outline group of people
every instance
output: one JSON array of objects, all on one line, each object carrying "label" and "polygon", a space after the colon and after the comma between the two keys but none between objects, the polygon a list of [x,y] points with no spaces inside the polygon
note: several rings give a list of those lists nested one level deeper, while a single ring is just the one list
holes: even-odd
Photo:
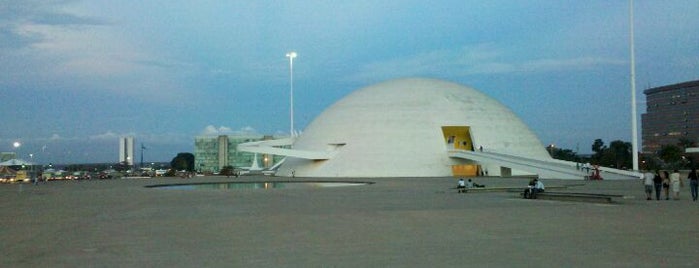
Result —
[{"label": "group of people", "polygon": [[468,190],[469,189],[476,187],[477,188],[481,188],[485,187],[485,185],[477,184],[470,179],[469,178],[467,182],[460,178],[457,183],[457,189],[458,193],[466,193]]},{"label": "group of people", "polygon": [[601,176],[600,169],[598,165],[592,165],[588,162],[589,163],[579,164],[581,163],[576,163],[576,169],[582,171],[586,174],[585,177],[586,180],[600,180],[604,179]]},{"label": "group of people", "polygon": [[[544,192],[545,188],[544,184],[536,178],[533,178],[529,183],[523,194],[524,198],[531,199],[536,199],[537,194]],[[458,193],[466,193],[469,189],[476,188],[482,188],[486,186],[484,185],[478,184],[469,179],[466,182],[464,179],[460,178],[457,183],[456,190],[457,188]]]},{"label": "group of people", "polygon": [[537,194],[545,191],[545,187],[543,183],[539,180],[537,178],[533,178],[529,183],[527,187],[524,191],[523,196],[526,199],[535,199],[537,198]]},{"label": "group of people", "polygon": [[[643,179],[647,200],[652,200],[652,194],[655,190],[655,199],[660,201],[663,192],[665,200],[670,200],[670,192],[672,192],[672,198],[675,200],[679,200],[679,196],[680,190],[684,185],[683,181],[678,170],[673,170],[672,174],[667,171],[662,171],[658,170],[654,173],[649,170],[643,174]],[[690,183],[690,190],[693,201],[697,201],[699,181],[697,178],[697,172],[695,167],[690,172],[687,177]]]},{"label": "group of people", "polygon": [[[664,192],[664,199],[669,200],[671,191],[673,200],[679,200],[680,189],[685,185],[678,170],[674,169],[672,172],[656,170],[654,173],[649,170],[643,173],[642,180],[644,184],[647,200],[652,200],[652,195],[655,190],[655,199],[660,201]],[[545,185],[535,177],[529,183],[523,194],[524,198],[531,199],[535,199],[537,194],[545,191]],[[699,197],[699,176],[695,167],[692,169],[687,176],[689,183],[692,200],[697,201]],[[476,187],[485,187],[474,182],[469,178],[467,182],[463,179],[459,179],[456,187],[459,193],[465,193],[470,189]]]}]

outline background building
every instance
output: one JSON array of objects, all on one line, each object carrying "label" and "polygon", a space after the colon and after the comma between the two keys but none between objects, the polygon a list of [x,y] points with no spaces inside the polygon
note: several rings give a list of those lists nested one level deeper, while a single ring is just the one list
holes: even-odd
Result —
[{"label": "background building", "polygon": [[283,159],[283,156],[275,156],[267,154],[258,154],[255,159],[255,153],[243,152],[237,150],[237,145],[243,143],[275,139],[271,136],[235,135],[221,135],[219,136],[200,136],[195,138],[195,169],[200,172],[209,172],[216,173],[226,166],[231,166],[235,168],[247,168],[255,166],[253,163],[257,159],[257,166],[262,169],[269,168]]},{"label": "background building", "polygon": [[0,162],[2,162],[17,158],[15,152],[0,152]]},{"label": "background building", "polygon": [[123,137],[119,139],[119,162],[125,162],[129,164],[127,165],[133,166],[134,164],[134,160],[135,156],[134,152],[134,137]]},{"label": "background building", "polygon": [[641,116],[642,126],[642,153],[655,153],[664,145],[678,145],[681,139],[684,139],[695,143],[699,141],[699,80],[652,88],[645,90],[646,100],[647,105],[645,114]]}]

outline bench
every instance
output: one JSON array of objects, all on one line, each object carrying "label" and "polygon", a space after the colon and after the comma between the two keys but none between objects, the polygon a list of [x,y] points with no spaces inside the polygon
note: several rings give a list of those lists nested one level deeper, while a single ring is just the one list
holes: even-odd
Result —
[{"label": "bench", "polygon": [[[466,188],[467,192],[472,193],[480,193],[501,192],[516,193],[520,193],[524,190],[523,189],[522,187],[487,187],[483,186],[485,187],[480,187]],[[547,189],[556,189],[560,190],[565,189],[568,187],[566,186],[550,186],[552,187],[547,187]],[[450,189],[457,189],[457,193],[461,193],[460,189],[455,187]],[[578,185],[574,185],[572,186],[576,186]]]},{"label": "bench", "polygon": [[624,197],[621,195],[598,194],[588,193],[562,192],[544,192],[536,194],[536,199],[550,200],[567,201],[589,202],[598,203],[612,203],[614,198],[622,198]]},{"label": "bench", "polygon": [[485,189],[485,185],[475,185],[471,187],[466,186],[466,187],[461,188],[457,186],[456,188],[458,193],[466,193],[471,190]]}]

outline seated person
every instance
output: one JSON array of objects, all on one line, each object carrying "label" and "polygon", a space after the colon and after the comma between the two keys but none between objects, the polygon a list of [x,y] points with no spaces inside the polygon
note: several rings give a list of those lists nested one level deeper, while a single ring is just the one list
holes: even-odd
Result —
[{"label": "seated person", "polygon": [[532,198],[535,199],[537,194],[543,192],[544,192],[545,188],[543,183],[540,180],[536,179],[535,180],[535,184],[533,188],[532,189]]},{"label": "seated person", "polygon": [[532,179],[528,184],[526,189],[524,190],[523,197],[526,199],[530,199],[531,197],[532,190],[536,184],[536,180],[534,179]]},{"label": "seated person", "polygon": [[484,185],[478,184],[474,182],[473,183],[471,179],[469,179],[467,184],[467,188],[471,188],[475,187],[478,188],[482,188],[486,186]]},{"label": "seated person", "polygon": [[536,194],[539,193],[544,192],[545,187],[543,183],[539,180],[536,178],[531,181],[527,187],[524,192],[524,198],[530,199],[534,199],[536,198]]}]

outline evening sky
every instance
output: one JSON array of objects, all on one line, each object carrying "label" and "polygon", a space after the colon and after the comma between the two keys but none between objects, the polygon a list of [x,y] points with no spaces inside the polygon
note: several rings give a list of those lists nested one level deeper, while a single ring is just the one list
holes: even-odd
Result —
[{"label": "evening sky", "polygon": [[[15,151],[25,160],[31,152],[40,163],[117,162],[119,136],[131,135],[146,146],[145,161],[168,161],[179,152],[193,152],[195,136],[239,133],[285,135],[289,133],[289,61],[284,54],[293,50],[299,54],[294,61],[295,128],[300,131],[330,105],[356,89],[390,79],[415,76],[442,79],[473,87],[504,103],[527,123],[543,142],[587,154],[594,139],[631,141],[629,62],[629,0],[564,1],[408,1],[318,1],[226,1],[120,0],[86,1],[0,0],[0,112],[3,122],[0,131],[0,151]],[[635,35],[639,117],[645,111],[643,89],[699,79],[699,0],[635,1]],[[19,140],[23,145],[15,150],[11,144]]]}]

